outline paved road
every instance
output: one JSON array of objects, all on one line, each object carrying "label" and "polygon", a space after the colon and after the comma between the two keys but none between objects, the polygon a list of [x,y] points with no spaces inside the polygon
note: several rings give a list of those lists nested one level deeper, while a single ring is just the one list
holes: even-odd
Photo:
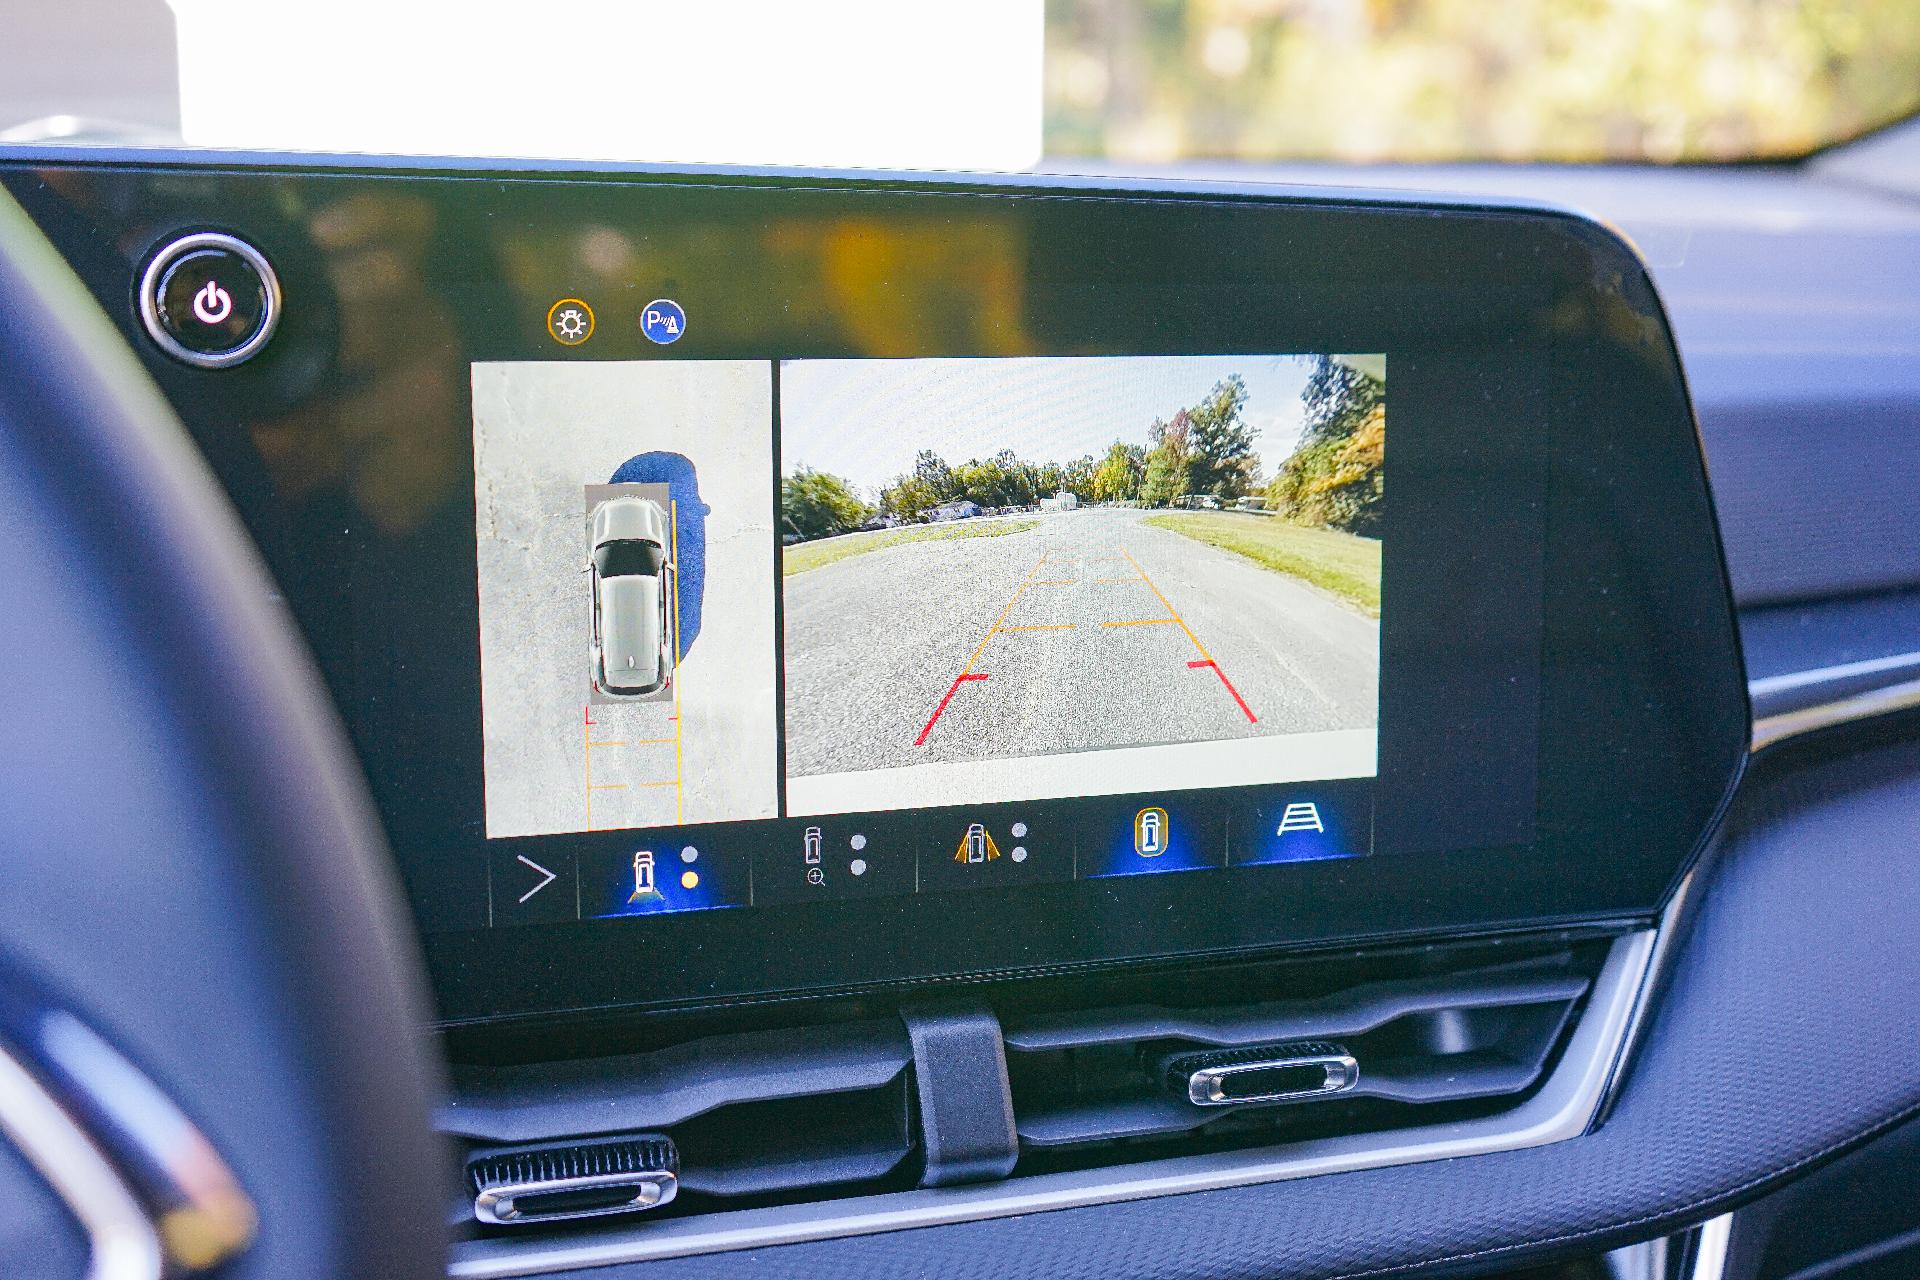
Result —
[{"label": "paved road", "polygon": [[1378,621],[1283,574],[1144,522],[1138,510],[1088,509],[1039,517],[1039,527],[1003,536],[920,542],[854,557],[785,579],[788,767],[798,775],[1374,726],[1377,712]]}]

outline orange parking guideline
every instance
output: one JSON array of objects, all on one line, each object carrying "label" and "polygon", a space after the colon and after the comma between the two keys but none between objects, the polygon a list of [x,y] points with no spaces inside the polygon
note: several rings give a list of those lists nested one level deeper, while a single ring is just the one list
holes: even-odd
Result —
[{"label": "orange parking guideline", "polygon": [[988,679],[987,674],[974,672],[973,667],[994,635],[1001,630],[1013,608],[1028,587],[1035,584],[1035,576],[1046,562],[1050,553],[1043,553],[1026,575],[1003,609],[986,631],[981,640],[939,702],[915,740],[914,746],[923,746],[935,725],[963,683]]},{"label": "orange parking guideline", "polygon": [[1189,668],[1210,668],[1250,723],[1257,723],[1257,717],[1192,630],[1131,554],[1123,548],[1122,553],[1166,609],[1172,621],[1178,624],[1201,656],[1201,661],[1188,663]]},{"label": "orange parking guideline", "polygon": [[1204,658],[1211,660],[1211,656],[1168,599],[1151,580],[1144,569],[1130,553],[1122,549],[1122,553],[1159,600],[1172,620],[1178,624],[1191,642]]}]

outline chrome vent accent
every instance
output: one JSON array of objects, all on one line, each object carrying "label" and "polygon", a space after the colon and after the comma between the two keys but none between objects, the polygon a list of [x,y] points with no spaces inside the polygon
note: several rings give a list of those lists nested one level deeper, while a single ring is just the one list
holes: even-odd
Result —
[{"label": "chrome vent accent", "polygon": [[1177,1054],[1165,1060],[1161,1069],[1170,1091],[1197,1106],[1225,1106],[1296,1101],[1350,1091],[1359,1080],[1359,1062],[1342,1046],[1324,1041]]},{"label": "chrome vent accent", "polygon": [[584,1218],[649,1210],[670,1202],[677,1192],[677,1155],[670,1139],[645,1134],[641,1136],[478,1154],[468,1160],[467,1174],[474,1201],[474,1215],[480,1222],[498,1225]]}]

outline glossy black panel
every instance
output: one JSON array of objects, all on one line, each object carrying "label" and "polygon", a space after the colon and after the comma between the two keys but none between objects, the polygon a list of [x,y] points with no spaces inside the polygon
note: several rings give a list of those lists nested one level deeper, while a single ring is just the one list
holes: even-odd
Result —
[{"label": "glossy black panel", "polygon": [[[1536,208],[1450,209],[1336,193],[1140,192],[743,175],[490,174],[45,162],[0,173],[113,311],[227,483],[307,631],[366,766],[428,939],[444,1017],[461,1020],[597,1007],[663,1005],[1119,961],[1649,914],[1717,816],[1744,753],[1746,710],[1724,576],[1688,403],[1664,318],[1640,265],[1616,238],[1577,218]],[[1003,887],[577,923],[507,910],[488,882],[520,853],[573,878],[584,904],[590,866],[628,856],[630,833],[485,840],[482,813],[470,363],[475,362],[1345,352],[1387,352],[1394,406],[1383,592],[1380,777],[1357,801],[1371,806],[1373,856],[1198,871],[1089,880],[1072,874],[1127,802],[1048,802],[1048,819],[1075,841],[1069,874]],[[273,343],[245,367],[215,372],[183,368],[144,345],[132,313],[132,285],[147,254],[171,231],[233,231],[263,248],[281,275],[288,306]],[[699,828],[745,866],[801,838],[798,820]],[[591,342],[566,348],[548,333],[548,310],[563,297],[589,298],[600,316]],[[644,339],[638,310],[657,296],[683,304],[689,329],[671,348]],[[1196,792],[1227,844],[1265,795]],[[895,817],[907,845],[951,841],[958,811]]]}]

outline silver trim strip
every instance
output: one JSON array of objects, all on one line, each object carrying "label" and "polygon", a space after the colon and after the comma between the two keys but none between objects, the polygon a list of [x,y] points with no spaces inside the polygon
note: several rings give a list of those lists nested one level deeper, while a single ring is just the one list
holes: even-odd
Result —
[{"label": "silver trim strip", "polygon": [[1755,720],[1753,727],[1752,750],[1757,752],[1785,740],[1817,730],[1891,714],[1920,706],[1920,679],[1912,679],[1842,697],[1832,701]]},{"label": "silver trim strip", "polygon": [[1633,1010],[1615,1051],[1612,1065],[1592,1122],[1596,1126],[1603,1123],[1611,1113],[1619,1088],[1647,1026],[1653,1001],[1677,943],[1682,923],[1695,890],[1703,881],[1701,866],[1711,854],[1710,849],[1682,878],[1670,896],[1654,931],[1653,942],[1635,999]]},{"label": "silver trim strip", "polygon": [[1753,679],[1749,683],[1750,695],[1756,699],[1767,698],[1780,694],[1888,672],[1909,673],[1920,667],[1920,652],[1908,652],[1885,657],[1858,661]]},{"label": "silver trim strip", "polygon": [[451,1276],[484,1280],[894,1231],[1514,1150],[1561,1141],[1587,1132],[1614,1070],[1619,1049],[1642,995],[1656,934],[1646,929],[1614,942],[1560,1062],[1533,1097],[1512,1111],[1480,1120],[1305,1142],[1274,1150],[1225,1153],[1009,1180],[1002,1183],[900,1192],[838,1201],[737,1211],[637,1225],[584,1239],[545,1242],[476,1240],[455,1245]]},{"label": "silver trim strip", "polygon": [[88,1280],[158,1280],[163,1274],[163,1251],[156,1228],[116,1170],[38,1081],[4,1050],[0,1048],[0,1131],[53,1189],[89,1237]]},{"label": "silver trim strip", "polygon": [[1730,1244],[1733,1213],[1728,1213],[1707,1221],[1698,1228],[1692,1271],[1689,1280],[1723,1280]]},{"label": "silver trim strip", "polygon": [[249,1247],[257,1229],[257,1210],[222,1157],[168,1095],[103,1038],[69,1012],[55,1008],[41,1013],[34,1062],[43,1082],[125,1178],[126,1184],[155,1222],[167,1262],[175,1271],[194,1272],[209,1269]]}]

